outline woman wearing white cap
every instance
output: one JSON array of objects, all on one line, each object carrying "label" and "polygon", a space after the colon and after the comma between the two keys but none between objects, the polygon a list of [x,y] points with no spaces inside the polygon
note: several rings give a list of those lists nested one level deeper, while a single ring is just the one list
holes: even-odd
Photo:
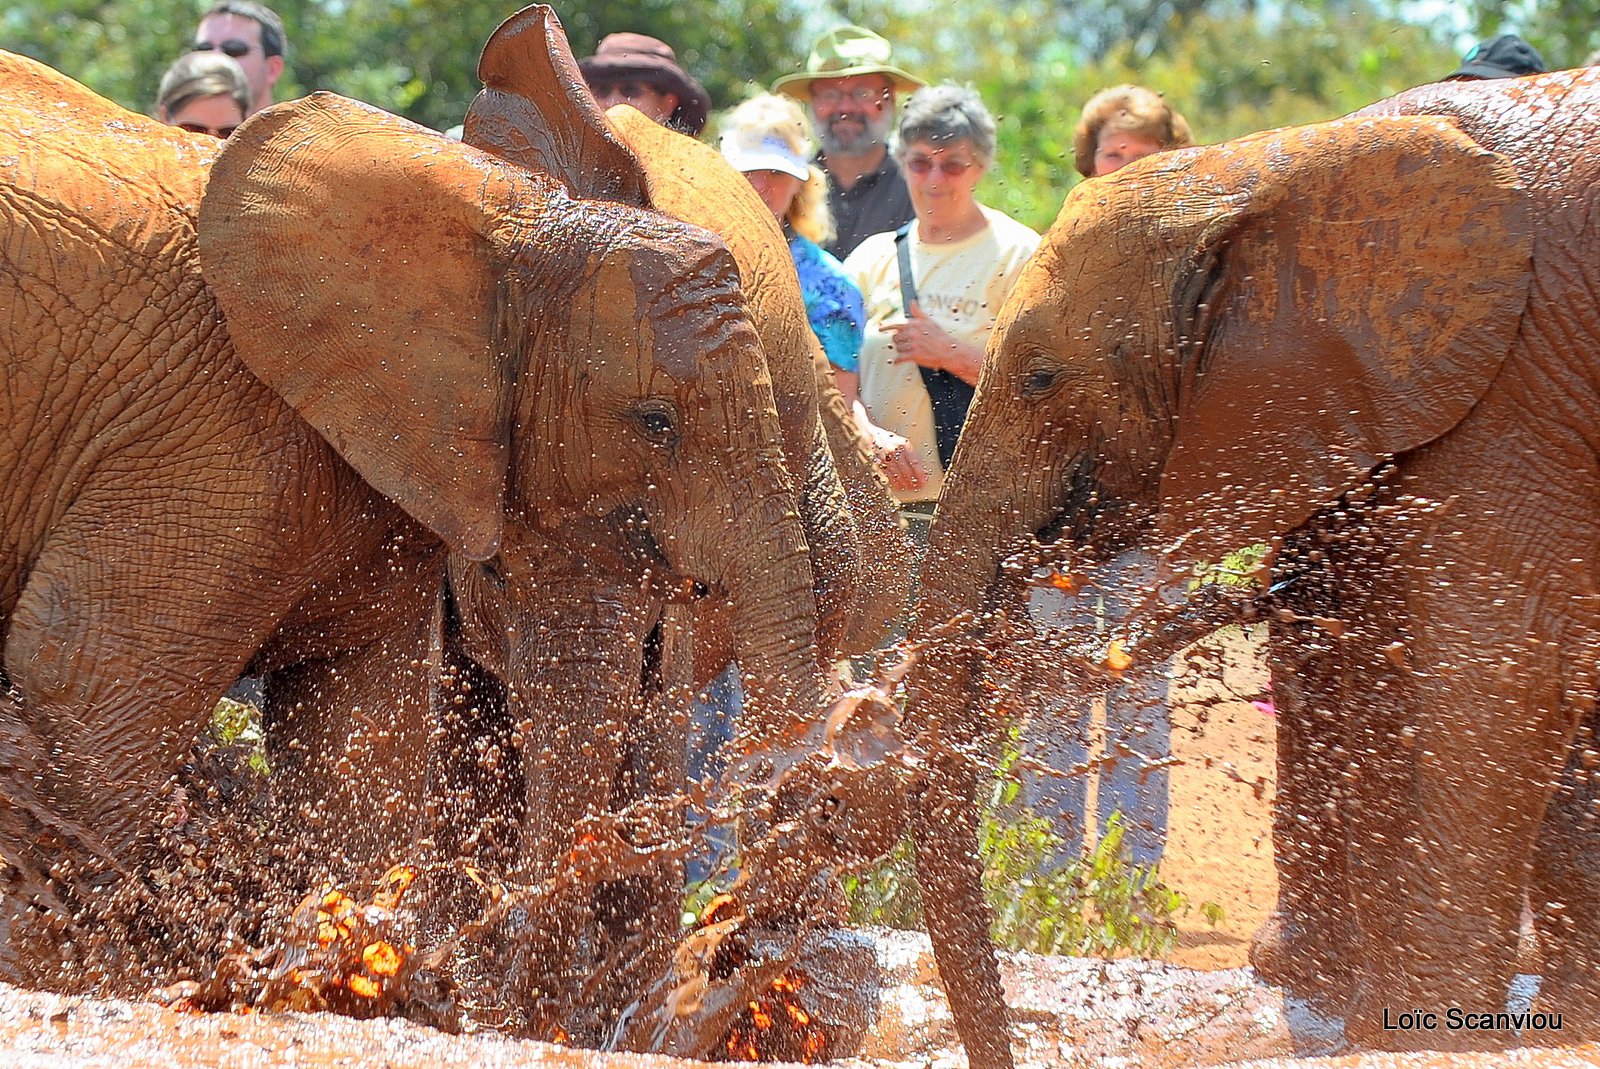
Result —
[{"label": "woman wearing white cap", "polygon": [[864,304],[860,290],[844,272],[839,261],[821,247],[831,231],[825,174],[808,160],[812,150],[809,124],[799,105],[789,98],[763,93],[742,103],[724,118],[720,146],[725,159],[743,173],[782,226],[798,274],[810,324],[821,343],[847,398],[852,397],[865,324]]}]

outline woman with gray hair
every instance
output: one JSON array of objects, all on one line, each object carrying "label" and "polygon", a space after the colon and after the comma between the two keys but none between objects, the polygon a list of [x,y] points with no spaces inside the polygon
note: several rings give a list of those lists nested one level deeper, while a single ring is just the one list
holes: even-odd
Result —
[{"label": "woman with gray hair", "polygon": [[249,114],[250,92],[244,71],[235,59],[216,51],[196,51],[187,53],[170,65],[160,81],[155,116],[159,121],[193,132],[227,139]]},{"label": "woman with gray hair", "polygon": [[996,124],[976,92],[949,84],[920,89],[908,102],[899,127],[895,153],[907,180],[916,218],[898,231],[868,237],[843,265],[864,293],[868,320],[857,383],[841,383],[848,400],[855,400],[858,424],[874,443],[876,456],[902,506],[914,535],[923,535],[965,416],[999,309],[1040,240],[1037,232],[976,200],[975,189],[994,161]]}]

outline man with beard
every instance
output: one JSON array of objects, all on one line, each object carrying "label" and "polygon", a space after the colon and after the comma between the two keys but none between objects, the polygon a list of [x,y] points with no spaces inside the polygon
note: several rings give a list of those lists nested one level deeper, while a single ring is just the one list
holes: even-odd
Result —
[{"label": "man with beard", "polygon": [[897,93],[918,90],[926,83],[891,64],[891,45],[883,37],[859,26],[848,25],[823,34],[809,54],[805,73],[787,76],[776,81],[772,89],[808,103],[821,149],[816,160],[828,175],[828,199],[837,234],[826,249],[842,261],[867,235],[894,230],[913,219],[914,213],[905,179],[887,147],[896,116]]}]

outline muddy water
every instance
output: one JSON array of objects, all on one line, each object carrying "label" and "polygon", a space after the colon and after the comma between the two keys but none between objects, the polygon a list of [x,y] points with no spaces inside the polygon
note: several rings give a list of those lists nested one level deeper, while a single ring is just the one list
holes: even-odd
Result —
[{"label": "muddy water", "polygon": [[[1235,629],[1212,641],[1175,688],[1171,817],[1163,877],[1192,901],[1218,904],[1222,918],[1214,925],[1192,911],[1180,918],[1178,939],[1166,962],[1007,955],[1003,967],[1019,1064],[1030,1066],[1211,1066],[1261,1058],[1271,1065],[1499,1066],[1508,1056],[1374,1056],[1325,1060],[1313,1056],[1340,1049],[1339,1029],[1256,982],[1244,965],[1250,934],[1270,907],[1275,893],[1268,829],[1275,719],[1247,701],[1262,685],[1255,638]],[[665,1066],[687,1064],[668,1057],[585,1052],[478,1030],[455,1036],[403,1019],[356,1020],[327,1013],[197,1013],[160,1004],[50,995],[0,985],[0,1065],[65,1067],[394,1065],[399,1066]],[[873,931],[857,936],[876,962],[879,979],[855,978],[848,985],[872,1010],[856,1055],[839,1062],[856,1069],[896,1066],[959,1066],[963,1061],[926,939],[913,933]],[[1600,1065],[1600,1047],[1518,1052],[1515,1064],[1537,1066]],[[308,918],[313,944],[320,911],[333,922],[354,914],[319,899]]]}]

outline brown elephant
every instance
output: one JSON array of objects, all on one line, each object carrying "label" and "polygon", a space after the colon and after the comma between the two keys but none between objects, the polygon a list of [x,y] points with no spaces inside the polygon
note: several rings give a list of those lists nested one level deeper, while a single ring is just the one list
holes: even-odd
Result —
[{"label": "brown elephant", "polygon": [[[559,23],[550,7],[535,5],[513,15],[489,37],[478,69],[485,88],[468,111],[462,136],[466,142],[532,168],[560,169],[560,143],[546,134],[553,113],[579,115],[585,144],[564,181],[587,195],[656,210],[716,233],[726,242],[739,265],[751,315],[764,346],[783,433],[785,461],[800,486],[800,509],[811,552],[818,617],[818,645],[826,659],[867,651],[903,611],[908,594],[910,546],[886,482],[866,451],[807,321],[799,286],[781,231],[747,181],[707,145],[655,123],[625,104],[600,114],[567,52]],[[726,618],[712,619],[714,602],[702,603],[695,657],[701,677],[727,664],[727,642],[705,640],[726,632]]]},{"label": "brown elephant", "polygon": [[[812,576],[759,337],[751,327],[734,260],[715,236],[650,212],[570,195],[558,181],[328,93],[261,112],[217,155],[212,144],[125,112],[32,61],[5,56],[0,65],[6,332],[1,468],[12,491],[0,547],[0,601],[6,689],[0,693],[0,852],[10,864],[8,916],[38,918],[36,902],[68,917],[114,873],[136,874],[171,777],[216,699],[250,662],[268,673],[266,719],[284,820],[299,825],[316,866],[357,876],[424,847],[430,830],[426,756],[442,732],[429,707],[445,612],[447,554],[479,562],[477,581],[507,588],[536,572],[542,606],[517,649],[543,666],[535,686],[562,701],[523,725],[528,762],[605,762],[629,727],[650,635],[668,601],[696,588],[733,602],[735,654],[750,679],[756,732],[792,738],[820,705]],[[529,802],[552,817],[543,835],[524,837],[517,867],[537,876],[565,857],[590,802],[568,788]]]},{"label": "brown elephant", "polygon": [[[512,16],[494,32],[478,68],[485,87],[465,117],[464,141],[534,170],[553,172],[578,193],[668,214],[721,235],[736,260],[752,320],[764,346],[782,431],[782,457],[765,459],[794,477],[817,607],[816,646],[823,662],[867,649],[904,609],[908,586],[909,546],[885,482],[862,448],[810,328],[791,259],[777,225],[747,181],[707,146],[655,124],[627,105],[603,115],[585,88],[552,9],[534,5]],[[654,641],[653,673],[639,689],[637,724],[649,725],[603,761],[556,760],[538,770],[544,780],[510,794],[530,799],[529,809],[507,813],[504,777],[485,778],[466,768],[460,778],[477,812],[506,813],[515,827],[538,828],[552,811],[530,803],[555,797],[606,799],[618,810],[653,796],[661,807],[685,788],[684,698],[736,658],[734,606],[725,598],[710,597],[669,610]],[[539,598],[479,582],[457,553],[451,579],[464,621],[459,649],[465,660],[510,683],[509,722],[524,718],[517,707],[547,708],[550,698],[518,637],[535,632],[525,615],[540,608]],[[874,850],[875,837],[859,814],[897,806],[881,796],[898,785],[876,775],[830,784],[830,821],[818,821],[806,872]],[[611,927],[671,935],[681,908],[682,867],[663,863],[648,886],[633,883],[624,908],[609,908]],[[755,913],[782,909],[806,883],[790,864],[759,874],[747,848],[740,901]],[[610,985],[625,1005],[641,982],[662,974],[670,966],[671,939],[644,937]],[[802,758],[818,746],[814,733],[792,737],[789,755]],[[746,749],[774,739],[758,722],[742,743]],[[593,966],[574,959],[566,963],[574,983]],[[554,819],[571,820],[575,806],[557,807]],[[497,711],[478,724],[492,735]],[[616,640],[638,646],[637,636],[618,635]]]},{"label": "brown elephant", "polygon": [[[990,734],[979,699],[982,639],[1014,592],[1001,563],[1037,538],[1085,568],[1132,551],[1160,556],[1176,578],[1239,547],[1266,542],[1274,586],[1287,603],[1270,636],[1284,746],[1280,773],[1305,813],[1336,793],[1337,816],[1322,829],[1346,876],[1319,903],[1348,898],[1342,962],[1354,973],[1349,1036],[1372,1047],[1509,1043],[1506,1031],[1384,1031],[1384,1009],[1502,1009],[1536,840],[1580,723],[1593,714],[1600,603],[1600,471],[1592,428],[1600,397],[1594,293],[1600,292],[1598,71],[1423,90],[1393,107],[1419,116],[1368,115],[1153,157],[1075,189],[1005,309],[934,527],[915,629],[924,637],[962,613],[976,614],[975,641],[930,652],[911,676],[910,730],[927,766],[914,817],[923,894],[943,902],[928,918],[957,1021],[974,1067],[1010,1066],[1005,1014],[978,881],[975,792]],[[1580,965],[1560,995],[1594,1007],[1595,957],[1568,929],[1555,956]],[[1307,852],[1279,820],[1287,886],[1304,876]],[[1590,903],[1592,888],[1544,886],[1544,897]]]}]

